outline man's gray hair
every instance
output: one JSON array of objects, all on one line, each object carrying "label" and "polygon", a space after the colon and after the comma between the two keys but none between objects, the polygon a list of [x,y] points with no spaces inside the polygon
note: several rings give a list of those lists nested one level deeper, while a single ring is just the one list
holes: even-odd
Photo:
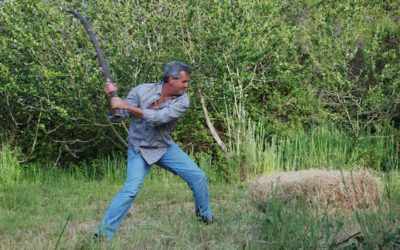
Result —
[{"label": "man's gray hair", "polygon": [[166,64],[163,75],[163,81],[165,84],[168,80],[168,77],[171,76],[175,79],[178,79],[181,71],[185,71],[186,73],[190,75],[192,73],[192,69],[186,64],[182,62],[176,61],[172,61]]}]

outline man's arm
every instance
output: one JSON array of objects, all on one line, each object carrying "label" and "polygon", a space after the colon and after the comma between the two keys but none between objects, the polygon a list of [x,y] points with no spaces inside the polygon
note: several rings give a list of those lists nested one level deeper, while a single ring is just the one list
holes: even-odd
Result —
[{"label": "man's arm", "polygon": [[143,113],[144,113],[143,109],[136,107],[133,103],[131,104],[126,101],[125,101],[118,97],[113,97],[115,98],[111,98],[110,103],[111,101],[111,107],[113,108],[117,108],[125,110],[136,117],[141,118],[143,118]]},{"label": "man's arm", "polygon": [[[137,89],[137,87],[133,88],[125,99],[125,101],[118,97],[112,97],[110,93],[114,92],[112,91],[117,91],[117,87],[116,84],[112,83],[107,83],[105,86],[104,90],[109,99],[110,103],[111,109],[115,109],[115,106],[120,106],[122,102],[128,105],[133,107],[138,106]],[[115,116],[115,115],[111,113],[107,118],[113,122],[119,122],[125,119],[129,116],[128,110],[123,109],[119,107],[120,116]]]},{"label": "man's arm", "polygon": [[189,99],[187,95],[186,94],[182,96],[181,96],[174,100],[173,100],[171,104],[159,110],[148,109],[144,109],[143,112],[143,119],[150,123],[155,124],[153,125],[157,126],[177,120],[180,116],[182,116],[188,110],[189,106]]},{"label": "man's arm", "polygon": [[159,110],[148,109],[144,109],[136,107],[124,101],[120,98],[116,97],[111,99],[112,108],[116,108],[123,109],[127,111],[133,115],[139,118],[143,118],[147,122],[157,126],[176,120],[186,112],[189,106],[189,100],[186,95],[181,97],[173,103],[166,107]]}]

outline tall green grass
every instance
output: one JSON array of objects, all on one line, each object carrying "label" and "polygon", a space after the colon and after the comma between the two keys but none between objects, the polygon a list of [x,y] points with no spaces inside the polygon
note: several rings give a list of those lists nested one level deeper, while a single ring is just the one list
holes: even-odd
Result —
[{"label": "tall green grass", "polygon": [[[216,166],[217,162],[209,155],[204,153],[191,154],[198,164],[206,173],[210,182],[218,182],[222,181],[235,182],[279,171],[291,171],[315,168],[321,169],[342,169],[346,170],[369,169],[376,171],[399,170],[399,154],[397,150],[400,146],[394,130],[389,126],[382,126],[373,132],[367,132],[357,140],[340,130],[330,125],[315,127],[306,132],[300,132],[291,137],[280,138],[275,135],[267,135],[264,129],[260,124],[252,122],[245,116],[240,122],[230,124],[229,139],[227,145],[228,151],[226,155],[226,161],[221,163],[221,166]],[[69,165],[63,168],[56,167],[52,164],[32,163],[28,165],[21,165],[18,161],[19,149],[13,149],[8,145],[3,145],[0,154],[0,182],[7,183],[15,183],[26,179],[37,182],[47,182],[49,178],[54,179],[62,173],[67,174],[77,179],[119,181],[125,179],[126,165],[126,159],[121,156],[110,156],[78,165]],[[168,177],[169,173],[156,167],[152,169],[154,174],[163,177]],[[222,166],[226,167],[221,172],[218,168]]]},{"label": "tall green grass", "polygon": [[323,168],[348,169],[369,168],[376,171],[397,169],[399,165],[399,157],[397,151],[398,143],[395,139],[395,132],[392,128],[385,126],[373,133],[367,132],[360,138],[355,138],[348,134],[330,125],[324,125],[326,126],[316,127],[307,132],[302,132],[297,134],[292,138],[288,138],[282,139],[275,143],[278,151],[279,159],[278,164],[282,167],[278,170],[296,170],[312,168]]},{"label": "tall green grass", "polygon": [[62,167],[57,166],[52,163],[35,162],[27,164],[21,173],[21,181],[37,183],[51,183],[71,178],[77,180],[95,181],[104,180],[110,182],[117,182],[123,180],[125,176],[126,166],[125,160],[121,157],[113,157],[109,156],[89,162],[84,162],[79,165],[70,164],[66,166]]},{"label": "tall green grass", "polygon": [[2,143],[0,149],[0,183],[11,184],[13,184],[19,181],[21,176],[22,168],[19,163],[19,161],[18,157],[20,156],[20,152],[18,148],[12,149],[9,144],[5,143]]},{"label": "tall green grass", "polygon": [[[398,153],[399,143],[394,130],[388,126],[383,126],[378,130],[373,133],[367,131],[360,139],[355,139],[345,132],[338,129],[330,125],[315,127],[306,132],[300,132],[292,137],[279,138],[275,135],[267,136],[262,126],[252,123],[248,119],[248,123],[241,123],[240,133],[236,133],[235,137],[231,138],[228,148],[228,161],[230,175],[239,178],[243,179],[277,171],[291,171],[308,169],[312,168],[333,169],[343,169],[352,170],[366,168],[376,171],[399,170],[399,155]],[[237,131],[238,127],[233,129]]]},{"label": "tall green grass", "polygon": [[[111,199],[123,184],[122,171],[109,169],[124,169],[119,159],[111,158],[89,164],[87,170],[82,170],[78,175],[72,167],[63,170],[49,166],[37,171],[41,165],[25,169],[17,185],[11,184],[0,185],[0,249],[54,248],[56,244],[63,249],[165,249],[239,249],[333,249],[347,247],[351,249],[397,249],[400,245],[400,229],[398,225],[400,210],[400,184],[398,171],[383,176],[383,192],[380,205],[374,210],[341,211],[331,214],[315,209],[302,200],[292,200],[286,203],[274,196],[266,201],[257,203],[247,195],[246,184],[228,184],[219,181],[210,185],[211,204],[215,215],[218,219],[217,223],[205,225],[195,219],[193,211],[193,198],[189,188],[175,176],[157,167],[153,168],[136,200],[134,206],[113,240],[100,243],[91,242],[92,235]],[[355,232],[359,234],[351,240],[345,240]]]},{"label": "tall green grass", "polygon": [[[370,249],[397,249],[400,245],[400,229],[398,225],[400,210],[400,192],[399,171],[393,171],[389,174],[382,175],[383,191],[380,198],[381,202],[375,210],[339,211],[332,214],[310,207],[303,200],[292,200],[286,203],[273,195],[266,201],[254,201],[247,195],[246,184],[227,184],[219,180],[213,171],[211,159],[205,154],[200,156],[199,164],[206,171],[213,181],[210,185],[211,204],[215,215],[218,219],[217,223],[206,226],[194,219],[192,193],[185,183],[176,176],[158,167],[153,167],[141,191],[135,201],[135,206],[125,220],[115,239],[99,244],[93,243],[90,239],[104,212],[113,196],[123,184],[125,176],[125,159],[121,157],[108,157],[79,166],[69,166],[62,168],[36,163],[22,166],[18,162],[18,152],[9,146],[2,146],[1,158],[2,170],[11,181],[5,183],[3,175],[0,190],[0,249],[39,248],[52,248],[59,243],[59,248],[98,249],[154,248],[229,249],[245,248],[254,249],[331,249],[347,247],[351,249],[359,248]],[[314,128],[313,133],[304,133],[292,138],[266,140],[262,137],[253,141],[249,140],[240,145],[240,152],[247,152],[249,142],[255,147],[262,143],[262,154],[254,154],[245,160],[255,159],[259,165],[253,165],[254,169],[244,169],[249,176],[262,171],[274,171],[296,162],[296,167],[302,164],[312,164],[312,160],[320,160],[311,166],[327,163],[336,162],[333,155],[341,153],[340,149],[346,148],[349,138],[329,127]],[[391,150],[387,155],[373,153],[374,158],[364,152],[373,149],[379,152],[396,144],[387,137],[379,137],[375,136],[368,139],[370,145],[366,145],[363,138],[349,156],[343,153],[343,159],[338,159],[344,164],[353,161],[364,164],[364,159],[375,159],[373,163],[385,166],[385,161],[395,165],[398,160]],[[320,138],[338,138],[338,141],[328,143]],[[309,152],[307,157],[293,157],[299,152]],[[250,123],[246,123],[256,132],[260,128]],[[355,233],[359,233],[351,241],[345,239]],[[327,152],[320,157],[316,152]],[[270,162],[275,164],[275,169],[271,167]],[[362,155],[360,159],[352,155]]]},{"label": "tall green grass", "polygon": [[368,168],[375,171],[399,170],[399,159],[400,137],[396,129],[387,124],[376,125],[373,130],[366,131],[360,136],[356,137],[345,131],[330,124],[316,126],[306,131],[299,131],[292,136],[280,137],[276,135],[268,135],[261,124],[253,122],[247,113],[242,101],[244,95],[240,87],[232,106],[226,106],[227,139],[228,137],[227,170],[229,180],[241,180],[276,171],[293,171],[313,168],[354,170],[364,168]]}]

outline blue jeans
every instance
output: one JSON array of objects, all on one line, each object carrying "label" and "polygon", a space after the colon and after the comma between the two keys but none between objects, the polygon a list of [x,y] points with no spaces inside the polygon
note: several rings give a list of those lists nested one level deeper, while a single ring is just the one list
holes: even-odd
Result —
[{"label": "blue jeans", "polygon": [[[149,171],[151,166],[147,164],[140,154],[135,152],[130,146],[128,149],[128,155],[127,178],[124,186],[116,195],[111,202],[105,214],[101,225],[97,228],[96,233],[108,238],[112,238],[128,212],[145,178]],[[195,212],[197,216],[202,218],[205,222],[212,219],[212,213],[210,208],[207,181],[205,174],[190,158],[187,154],[180,149],[178,145],[172,144],[164,156],[156,163],[165,169],[181,177],[189,186],[193,193],[195,200]]]}]

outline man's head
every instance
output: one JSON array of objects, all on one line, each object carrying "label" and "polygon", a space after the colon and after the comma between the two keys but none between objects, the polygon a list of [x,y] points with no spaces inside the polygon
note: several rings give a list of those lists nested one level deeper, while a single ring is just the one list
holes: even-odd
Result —
[{"label": "man's head", "polygon": [[163,82],[168,86],[169,92],[172,95],[181,95],[185,92],[184,91],[188,86],[188,85],[191,80],[190,76],[192,72],[191,68],[186,64],[178,61],[172,61],[167,64],[164,71],[163,78]]}]

